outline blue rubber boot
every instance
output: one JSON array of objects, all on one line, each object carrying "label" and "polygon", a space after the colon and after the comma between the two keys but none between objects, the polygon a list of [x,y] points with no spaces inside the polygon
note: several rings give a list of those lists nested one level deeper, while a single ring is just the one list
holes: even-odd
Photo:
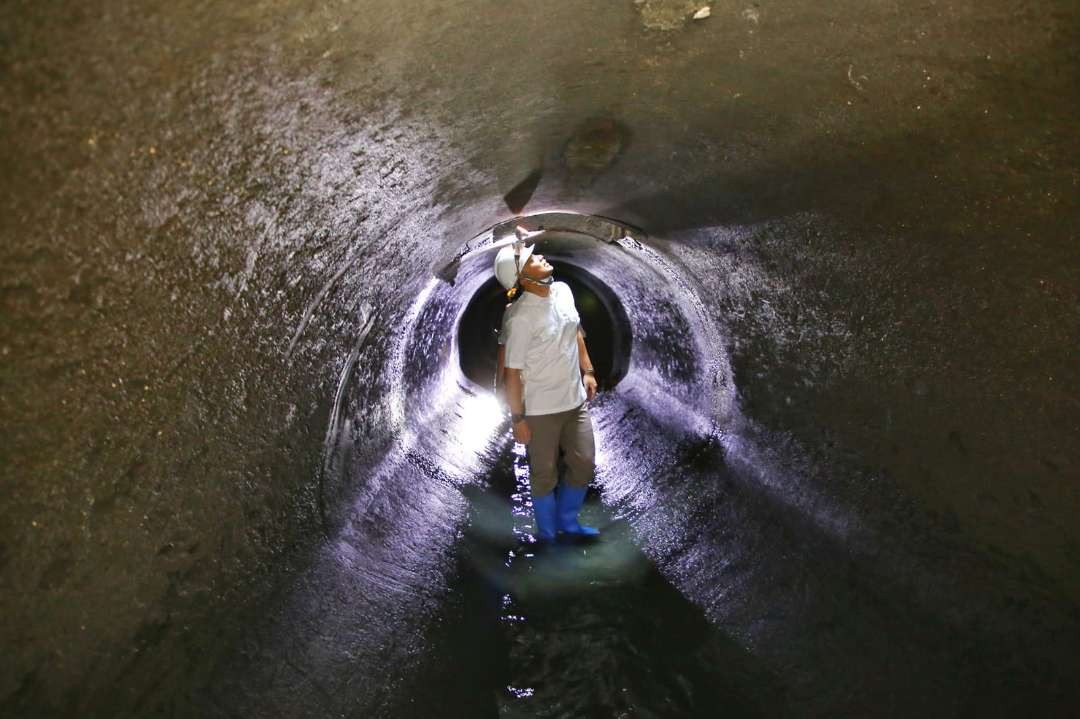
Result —
[{"label": "blue rubber boot", "polygon": [[557,525],[557,504],[555,492],[552,492],[542,497],[533,497],[533,506],[536,523],[536,537],[538,541],[554,541],[556,537]]},{"label": "blue rubber boot", "polygon": [[597,529],[579,524],[578,515],[585,499],[587,488],[577,488],[564,483],[559,486],[557,494],[557,507],[558,529],[568,535],[579,537],[597,537],[601,533]]}]

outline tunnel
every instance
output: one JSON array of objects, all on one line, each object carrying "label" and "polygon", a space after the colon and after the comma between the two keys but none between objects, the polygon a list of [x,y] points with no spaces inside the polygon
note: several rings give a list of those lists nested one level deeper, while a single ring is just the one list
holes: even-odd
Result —
[{"label": "tunnel", "polygon": [[[3,451],[0,550],[0,715],[15,717],[1068,717],[1080,712],[1080,473],[1080,325],[1078,4],[1061,0],[897,3],[616,0],[601,3],[377,2],[144,3],[99,0],[0,6]],[[601,388],[590,404],[598,456],[582,516],[603,531],[598,542],[537,542],[526,458],[491,383],[505,294],[492,278],[494,251],[521,227],[529,232],[574,294]]]}]

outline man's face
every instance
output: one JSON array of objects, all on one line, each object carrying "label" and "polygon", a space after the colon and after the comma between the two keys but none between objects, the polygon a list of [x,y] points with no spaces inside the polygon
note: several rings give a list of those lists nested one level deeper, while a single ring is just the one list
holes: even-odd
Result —
[{"label": "man's face", "polygon": [[544,256],[537,253],[532,253],[523,269],[521,275],[527,279],[542,280],[548,278],[553,274],[554,268],[547,261]]}]

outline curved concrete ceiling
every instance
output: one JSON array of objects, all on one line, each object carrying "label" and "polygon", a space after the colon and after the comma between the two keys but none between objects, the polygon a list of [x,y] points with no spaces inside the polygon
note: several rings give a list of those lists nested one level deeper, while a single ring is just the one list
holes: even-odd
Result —
[{"label": "curved concrete ceiling", "polygon": [[[542,687],[570,686],[543,620],[544,587],[581,599],[580,581],[596,581],[622,605],[588,604],[605,622],[586,676],[613,675],[610,696],[567,689],[564,715],[598,710],[709,714],[713,700],[752,714],[929,716],[1051,714],[1074,701],[1080,589],[1077,470],[1078,391],[1077,12],[1076,3],[717,3],[650,0],[593,3],[278,2],[230,6],[6,3],[0,11],[3,274],[3,502],[0,707],[11,716],[427,716],[436,711],[558,717]],[[563,567],[529,555],[503,567],[521,493],[491,399],[460,375],[454,327],[488,270],[475,250],[490,229],[549,211],[635,232],[566,251],[620,297],[635,338],[628,377],[596,404],[602,516],[612,538],[589,562]],[[467,672],[469,648],[505,666]],[[474,616],[490,595],[516,603]]]}]

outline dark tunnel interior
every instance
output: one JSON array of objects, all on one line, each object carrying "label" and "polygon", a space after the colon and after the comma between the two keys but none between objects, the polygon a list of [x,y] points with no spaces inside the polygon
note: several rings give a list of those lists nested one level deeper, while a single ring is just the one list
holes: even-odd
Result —
[{"label": "dark tunnel interior", "polygon": [[[630,324],[615,292],[583,269],[557,260],[553,263],[559,280],[569,285],[574,295],[599,387],[606,390],[614,388],[626,373],[632,346]],[[492,387],[494,379],[498,344],[497,336],[507,304],[505,290],[492,278],[483,284],[467,305],[458,323],[457,343],[460,348],[461,370],[467,378],[482,387]],[[541,246],[537,251],[548,251]]]},{"label": "dark tunnel interior", "polygon": [[[1080,706],[1080,442],[1080,261],[1079,4],[1064,0],[899,3],[630,0],[561,3],[302,1],[240,3],[18,2],[0,4],[0,634],[0,716],[9,717],[811,717],[1074,717]],[[522,226],[572,290],[601,387],[590,404],[597,463],[581,520],[602,530],[598,542],[538,542],[526,455],[490,385],[505,294],[493,278],[493,253]]]}]

